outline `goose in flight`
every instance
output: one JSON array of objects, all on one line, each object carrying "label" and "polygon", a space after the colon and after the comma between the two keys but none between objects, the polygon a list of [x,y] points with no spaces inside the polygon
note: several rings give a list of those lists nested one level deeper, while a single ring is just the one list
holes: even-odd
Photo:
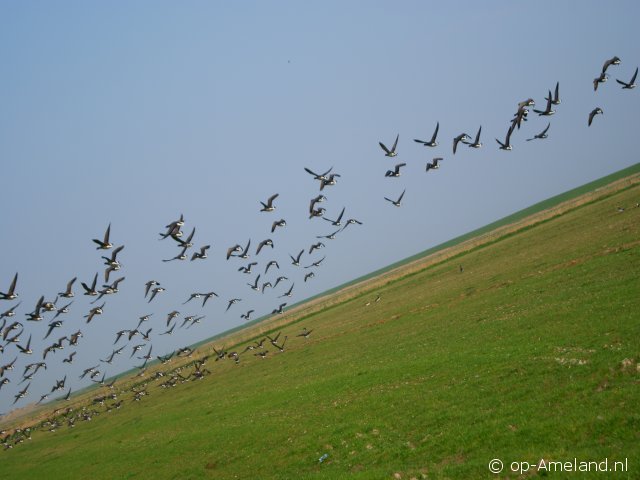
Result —
[{"label": "goose in flight", "polygon": [[109,224],[105,232],[103,240],[95,239],[92,241],[98,245],[97,249],[102,249],[106,250],[112,248],[113,244],[109,242],[110,232],[110,224]]},{"label": "goose in flight", "polygon": [[148,295],[151,288],[152,287],[158,286],[161,284],[160,283],[154,280],[151,280],[145,283],[145,297],[146,299]]},{"label": "goose in flight", "polygon": [[249,321],[251,317],[251,315],[254,311],[253,309],[251,310],[249,310],[245,313],[240,316],[241,318],[247,321]]},{"label": "goose in flight", "polygon": [[274,221],[271,228],[271,233],[273,233],[277,227],[284,227],[286,226],[286,222],[285,219],[281,219],[277,221]]},{"label": "goose in flight", "polygon": [[271,239],[266,239],[259,243],[259,244],[256,251],[256,255],[258,255],[262,249],[262,248],[266,246],[270,246],[273,250],[274,247],[273,242]]},{"label": "goose in flight", "polygon": [[98,294],[96,287],[98,273],[96,273],[93,280],[91,287],[89,287],[86,283],[82,282],[81,283],[81,284],[85,291],[84,295],[93,296],[97,296]]},{"label": "goose in flight", "polygon": [[480,142],[480,138],[482,127],[483,126],[480,126],[475,138],[475,139],[472,143],[468,143],[468,146],[471,148],[477,148],[475,149],[482,147],[482,143]]},{"label": "goose in flight", "polygon": [[457,148],[459,142],[466,143],[468,143],[466,142],[472,138],[468,135],[469,134],[463,133],[454,138],[453,141],[453,154],[455,155]]},{"label": "goose in flight", "polygon": [[341,226],[341,221],[344,214],[345,210],[346,207],[343,207],[343,208],[336,220],[332,220],[325,217],[321,217],[325,220],[331,222],[332,225],[335,226]]},{"label": "goose in flight", "polygon": [[[551,98],[551,103],[554,105],[559,105],[561,102],[559,95],[559,82],[557,82],[555,89],[554,95],[552,99]],[[544,98],[547,100],[548,100],[548,98]]]},{"label": "goose in flight", "polygon": [[261,201],[262,207],[260,211],[263,212],[269,212],[274,211],[276,207],[273,205],[273,201],[280,195],[277,193],[268,198],[267,202],[265,203]]},{"label": "goose in flight", "polygon": [[161,287],[156,287],[151,290],[151,294],[149,299],[148,302],[149,303],[155,298],[158,293],[166,291],[165,290],[165,288]]},{"label": "goose in flight", "polygon": [[433,158],[432,162],[427,162],[425,171],[427,172],[430,170],[435,169],[439,169],[439,162],[443,160],[443,158],[441,157],[435,157],[437,158]]},{"label": "goose in flight", "polygon": [[621,64],[621,61],[619,57],[615,56],[605,61],[602,68],[602,73],[605,73],[609,66],[613,65],[616,66]]},{"label": "goose in flight", "polygon": [[325,238],[331,240],[335,239],[336,235],[343,229],[339,229],[334,232],[327,235],[319,235],[315,237],[317,238]]},{"label": "goose in flight", "polygon": [[295,336],[302,337],[306,338],[305,339],[309,338],[310,335],[313,331],[313,329],[309,330],[308,331],[306,327],[304,327],[301,333]]},{"label": "goose in flight", "polygon": [[385,177],[391,177],[396,178],[400,176],[401,175],[400,170],[400,168],[406,166],[406,163],[398,163],[400,164],[396,164],[393,170],[389,170],[385,173]]},{"label": "goose in flight", "polygon": [[436,147],[438,144],[436,140],[439,128],[439,123],[438,121],[434,132],[432,136],[430,141],[425,141],[417,139],[414,139],[414,142],[420,143],[424,145],[425,146],[432,147]]},{"label": "goose in flight", "polygon": [[401,206],[401,203],[406,191],[406,188],[401,194],[397,200],[393,200],[388,198],[389,197],[384,197],[384,199],[388,201],[394,205],[394,206],[399,207]]},{"label": "goose in flight", "polygon": [[280,276],[276,278],[275,282],[272,287],[273,288],[275,289],[279,283],[285,280],[288,280],[288,277],[284,276]]},{"label": "goose in flight", "polygon": [[346,221],[344,227],[341,229],[344,230],[350,225],[356,224],[361,225],[363,225],[363,222],[353,218],[351,218]]},{"label": "goose in flight", "polygon": [[207,255],[207,251],[210,247],[210,245],[206,245],[201,247],[199,252],[194,252],[191,257],[190,261],[193,261],[197,259],[204,259],[208,258]]},{"label": "goose in flight", "polygon": [[337,177],[341,177],[341,175],[339,174],[332,173],[325,179],[320,181],[320,191],[322,191],[323,190],[325,186],[332,186],[336,185],[337,181],[336,179]]},{"label": "goose in flight", "polygon": [[609,76],[603,71],[598,77],[593,80],[594,90],[595,91],[597,91],[599,84],[604,83],[608,80]]},{"label": "goose in flight", "polygon": [[242,251],[242,246],[238,244],[228,248],[226,256],[227,261],[231,256],[235,256],[233,253]]},{"label": "goose in flight", "polygon": [[256,291],[260,291],[260,288],[258,284],[259,280],[261,275],[259,273],[253,284],[249,283],[246,284],[252,288],[252,289]]},{"label": "goose in flight", "polygon": [[203,295],[203,300],[202,307],[204,307],[207,301],[211,298],[215,296],[215,297],[219,297],[218,296],[215,292],[212,291],[204,294]]},{"label": "goose in flight", "polygon": [[241,267],[237,270],[243,273],[248,274],[252,273],[252,267],[258,264],[257,262],[251,262],[246,266]]},{"label": "goose in flight", "polygon": [[290,257],[292,261],[292,265],[296,266],[300,266],[300,259],[303,253],[304,253],[304,249],[300,251],[296,257],[293,256],[289,254]]},{"label": "goose in flight", "polygon": [[314,177],[314,181],[315,180],[323,181],[327,179],[327,175],[330,173],[333,168],[333,166],[325,172],[321,174],[318,174],[309,169],[310,168],[304,167],[305,171]]},{"label": "goose in flight", "polygon": [[549,116],[554,114],[555,112],[556,111],[552,109],[552,95],[550,89],[548,92],[547,102],[545,110],[540,110],[536,109],[532,110],[540,116]]},{"label": "goose in flight", "polygon": [[265,270],[265,276],[271,266],[275,266],[278,269],[280,269],[278,262],[274,260],[267,262],[267,264]]},{"label": "goose in flight", "polygon": [[229,310],[232,305],[241,301],[242,300],[238,298],[234,298],[229,300],[228,305],[225,311],[225,312]]},{"label": "goose in flight", "polygon": [[546,139],[548,136],[547,131],[549,130],[550,126],[550,122],[549,122],[546,128],[541,132],[535,135],[533,135],[535,136],[526,140],[529,141],[537,139]]},{"label": "goose in flight", "polygon": [[26,345],[24,347],[17,343],[16,342],[16,346],[20,352],[21,353],[28,355],[32,354],[33,352],[30,346],[32,336],[30,335]]},{"label": "goose in flight", "polygon": [[603,114],[603,110],[599,107],[596,107],[595,109],[590,112],[588,119],[588,126],[591,126],[593,120],[595,116],[599,114]]},{"label": "goose in flight", "polygon": [[510,143],[510,138],[512,133],[514,129],[515,124],[513,123],[512,123],[507,133],[504,143],[500,142],[497,138],[496,141],[500,146],[499,149],[508,151],[512,150],[512,146]]},{"label": "goose in flight", "polygon": [[2,292],[0,292],[0,300],[13,300],[17,298],[19,294],[15,293],[16,285],[18,277],[18,273],[16,273],[10,285],[9,289],[6,293]]},{"label": "goose in flight", "polygon": [[318,260],[319,261],[314,262],[310,265],[303,267],[306,269],[315,267],[319,267],[326,257],[325,255],[322,259]]},{"label": "goose in flight", "polygon": [[315,273],[314,272],[310,272],[304,276],[304,282],[307,282],[307,280],[314,277],[315,275]]},{"label": "goose in flight", "polygon": [[187,252],[188,247],[184,246],[181,251],[178,255],[172,258],[168,259],[164,259],[161,261],[166,262],[168,262],[176,260],[180,260],[181,261],[186,260],[187,256],[186,252]]},{"label": "goose in flight", "polygon": [[292,284],[289,290],[282,295],[279,296],[279,298],[286,297],[290,297],[292,296],[292,292],[295,284],[296,283]]},{"label": "goose in flight", "polygon": [[636,87],[636,86],[635,82],[637,77],[638,71],[638,67],[637,67],[631,79],[628,83],[618,79],[615,81],[621,85],[622,85],[622,89],[632,89]]},{"label": "goose in flight", "polygon": [[385,156],[389,157],[393,157],[397,156],[396,150],[398,141],[399,139],[399,134],[398,134],[391,149],[389,149],[381,142],[379,142],[380,147],[384,150],[385,154]]},{"label": "goose in flight", "polygon": [[316,243],[311,245],[308,253],[310,254],[315,250],[322,248],[326,247],[325,246],[322,242],[318,242]]},{"label": "goose in flight", "polygon": [[87,324],[91,322],[91,321],[96,315],[100,315],[103,313],[103,309],[105,305],[105,303],[104,302],[101,306],[95,307],[90,310],[88,314],[83,317],[87,319],[86,322]]},{"label": "goose in flight", "polygon": [[66,290],[64,292],[60,292],[57,294],[61,297],[66,298],[70,298],[74,297],[74,294],[72,290],[73,285],[77,278],[77,277],[72,278],[67,284]]},{"label": "goose in flight", "polygon": [[245,247],[242,251],[241,250],[237,256],[237,257],[243,259],[247,259],[249,256],[249,248],[251,243],[251,239],[249,239]]}]

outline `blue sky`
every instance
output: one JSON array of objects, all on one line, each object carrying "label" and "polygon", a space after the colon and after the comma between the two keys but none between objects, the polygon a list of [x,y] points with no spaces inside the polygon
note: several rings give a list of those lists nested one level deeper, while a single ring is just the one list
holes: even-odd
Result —
[{"label": "blue sky", "polygon": [[[74,365],[61,364],[71,347],[47,357],[48,371],[35,374],[28,396],[15,404],[18,408],[36,400],[66,374],[73,390],[89,384],[77,378],[84,368],[97,364],[109,376],[141,363],[128,358],[139,337],[133,339],[112,366],[98,362],[111,352],[116,330],[136,327],[138,317],[151,312],[153,354],[162,354],[241,324],[240,314],[255,308],[255,316],[268,313],[280,303],[279,296],[295,281],[293,303],[435,245],[539,201],[637,162],[639,90],[621,91],[614,78],[629,80],[640,61],[636,22],[640,15],[638,2],[188,2],[0,2],[0,135],[2,227],[0,231],[0,291],[5,291],[15,272],[19,272],[17,319],[25,323],[24,340],[32,333],[33,356],[19,355],[12,344],[0,356],[0,366],[19,356],[9,382],[0,391],[0,413],[10,410],[25,364],[40,360],[42,350],[59,336],[83,329]],[[336,186],[325,188],[327,216],[334,219],[342,209],[365,224],[351,226],[313,255],[303,254],[303,266],[326,256],[314,279],[303,283],[304,270],[290,266],[289,257],[334,230],[325,220],[308,218],[309,200],[319,193],[318,184],[302,169],[325,170],[332,166],[341,176]],[[105,269],[91,239],[100,237],[111,221],[113,242],[123,249],[120,293],[106,298],[105,313],[86,326],[83,317],[91,306],[79,287]],[[518,102],[532,96],[543,110],[545,94],[559,81],[561,97],[546,141],[524,141],[544,129],[548,120],[535,114],[512,136],[512,152],[500,151],[494,137],[503,140]],[[271,237],[276,247],[255,257],[262,280],[290,277],[273,292],[255,293],[246,284],[256,277],[236,272],[246,261],[224,258],[227,247],[251,238],[253,246]],[[76,298],[62,328],[43,341],[52,313],[39,323],[23,321],[41,295],[50,300],[76,275]],[[161,262],[179,253],[172,240],[157,241],[159,231],[184,212],[186,235],[196,226],[195,245],[212,244],[208,259],[201,262]],[[207,314],[202,324],[161,337],[167,313],[175,309],[183,316]],[[481,124],[483,147],[477,151],[462,145],[453,157],[451,139],[464,131],[473,136]],[[622,65],[609,68],[610,80],[594,93],[592,83],[607,58],[620,56]],[[214,290],[221,296],[202,309],[185,301],[192,292]],[[143,296],[145,281],[159,279],[168,290],[148,305]],[[439,120],[439,147],[429,150],[411,139],[429,138]],[[386,158],[377,142],[391,143],[399,133],[398,157]],[[260,213],[260,202],[279,192],[275,212]],[[384,172],[399,162],[407,162],[400,178],[384,178]],[[425,173],[425,164],[437,155],[445,158],[438,171]],[[606,112],[587,128],[587,114],[598,105]],[[279,261],[281,272],[264,275],[264,265],[271,259]],[[396,197],[406,188],[403,207],[395,208],[382,197]],[[271,222],[285,217],[288,227],[270,234]],[[244,299],[225,313],[228,298]],[[16,302],[0,301],[0,314]]]}]

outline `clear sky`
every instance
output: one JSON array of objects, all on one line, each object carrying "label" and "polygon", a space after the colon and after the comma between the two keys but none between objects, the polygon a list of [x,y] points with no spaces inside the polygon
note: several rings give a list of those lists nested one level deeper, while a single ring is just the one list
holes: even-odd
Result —
[{"label": "clear sky", "polygon": [[[60,337],[82,329],[80,344],[46,356],[47,370],[34,375],[28,395],[15,404],[16,408],[36,401],[64,376],[74,390],[90,383],[77,377],[93,364],[109,376],[143,362],[135,359],[153,345],[153,355],[165,353],[241,324],[240,314],[254,308],[256,317],[272,311],[282,301],[293,303],[481,226],[541,200],[637,162],[639,89],[623,91],[614,79],[629,80],[640,61],[638,34],[639,2],[380,1],[264,2],[153,1],[129,2],[0,2],[0,197],[0,291],[6,291],[15,273],[19,271],[17,316],[24,325],[21,345],[32,335],[33,356],[22,355],[12,343],[0,355],[0,367],[19,357],[0,393],[0,412],[10,411],[26,364],[42,360],[42,350]],[[104,266],[92,238],[100,238],[110,222],[112,243],[126,246],[119,256],[124,266],[109,279],[126,276],[118,294],[105,297],[104,314],[85,324],[91,298],[81,295],[80,281],[89,283],[97,271],[102,285]],[[340,176],[337,185],[324,188],[326,215],[333,219],[346,206],[344,219],[357,218],[363,225],[352,225],[310,256],[308,246],[336,229],[320,218],[308,219],[309,199],[319,194],[319,185],[302,167],[323,171],[332,167]],[[559,80],[561,101],[550,118],[529,114],[529,121],[512,135],[513,152],[499,151],[495,138],[503,140],[518,102],[530,97],[544,110],[544,96]],[[74,275],[76,298],[61,327],[43,341],[52,312],[40,323],[24,321],[41,295],[52,301]],[[212,244],[205,261],[161,262],[180,253],[174,240],[158,241],[158,233],[183,212],[185,236],[196,226],[195,247]],[[150,342],[134,337],[112,365],[99,362],[111,353],[116,331],[135,328],[139,316],[152,313]],[[483,148],[476,150],[463,145],[452,155],[452,139],[464,131],[473,137],[481,124]],[[594,93],[592,83],[607,58],[619,55],[623,64],[608,69],[611,78]],[[258,272],[263,282],[284,274],[289,280],[262,294],[248,288]],[[227,247],[252,240],[251,258],[224,260]],[[150,304],[144,298],[144,283],[152,278],[167,289]],[[182,305],[192,292],[213,291],[220,295],[202,308],[195,301]],[[288,257],[304,248],[303,267],[327,255],[320,267],[306,270],[292,266]],[[167,312],[180,311],[174,335],[164,336]],[[411,139],[428,139],[439,121],[438,148],[426,148]],[[399,133],[398,157],[386,158],[377,142],[390,146]],[[260,202],[279,192],[274,213],[260,212]],[[201,324],[179,329],[185,315],[207,315]],[[385,171],[401,161],[407,164],[399,178],[384,178]],[[444,157],[440,170],[425,172],[425,163],[438,155]],[[251,276],[236,271],[251,259],[260,262]],[[548,139],[526,142],[551,121]],[[255,246],[270,237],[275,247],[255,255]],[[587,128],[588,113],[599,105],[605,111]],[[396,198],[406,189],[402,207],[396,208],[383,198]],[[271,234],[272,221],[285,218],[288,226]],[[268,260],[278,260],[281,269],[263,273]],[[73,350],[78,351],[72,366],[61,362]],[[295,281],[292,298],[277,298]],[[0,314],[17,303],[0,300]],[[243,299],[224,313],[229,298]],[[129,360],[134,344],[147,345]],[[305,283],[302,277],[312,269],[316,276]]]}]

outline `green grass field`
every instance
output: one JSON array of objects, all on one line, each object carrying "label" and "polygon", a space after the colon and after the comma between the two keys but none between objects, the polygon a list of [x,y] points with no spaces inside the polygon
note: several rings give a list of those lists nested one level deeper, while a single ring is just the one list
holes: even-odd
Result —
[{"label": "green grass field", "polygon": [[[32,440],[0,454],[0,478],[307,479],[520,478],[508,468],[513,461],[596,461],[626,461],[629,472],[610,474],[614,478],[640,478],[640,221],[640,184],[635,184],[551,218],[369,290],[314,313],[297,317],[277,331],[289,336],[284,353],[265,343],[270,352],[264,360],[246,353],[238,366],[230,359],[206,362],[211,374],[165,390],[147,376],[149,395],[133,403],[131,393],[122,394],[124,406],[71,428],[33,432]],[[605,474],[549,473],[549,478],[599,478]],[[499,475],[490,474],[487,463],[496,457],[503,461],[506,469]],[[308,339],[294,336],[305,327],[314,331]],[[521,478],[546,476],[532,470]]]}]

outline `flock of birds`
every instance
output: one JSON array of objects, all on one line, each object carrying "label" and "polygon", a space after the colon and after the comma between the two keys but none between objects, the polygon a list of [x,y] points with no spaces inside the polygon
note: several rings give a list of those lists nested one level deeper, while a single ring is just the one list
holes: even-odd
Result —
[{"label": "flock of birds", "polygon": [[[172,358],[195,357],[195,351],[189,347],[178,348],[163,355],[153,355],[153,337],[173,334],[178,329],[188,329],[202,322],[206,317],[205,306],[219,296],[215,291],[188,292],[181,306],[199,307],[198,313],[182,316],[178,308],[165,313],[166,317],[153,326],[148,326],[155,312],[140,316],[126,328],[115,331],[113,345],[90,365],[82,366],[79,378],[103,386],[107,392],[94,397],[92,406],[85,406],[78,413],[69,408],[59,408],[47,420],[31,427],[1,433],[0,442],[8,449],[30,437],[31,430],[45,428],[54,431],[64,424],[73,427],[77,420],[89,420],[100,412],[96,407],[104,405],[104,412],[119,408],[123,405],[122,394],[129,392],[134,402],[148,395],[148,381],[158,380],[163,388],[176,386],[187,381],[204,378],[210,371],[205,367],[209,357],[219,361],[229,358],[237,364],[248,354],[264,360],[269,352],[265,345],[266,340],[275,352],[284,352],[288,335],[280,341],[280,334],[252,342],[239,352],[213,348],[213,352],[164,370],[159,369],[148,379],[146,371],[150,361],[156,360],[163,365],[170,365]],[[112,243],[110,223],[101,238],[91,239],[101,254],[103,273],[97,272],[89,282],[80,282],[81,293],[90,300],[83,311],[85,333],[76,325],[69,330],[64,324],[77,295],[76,277],[71,278],[55,297],[48,300],[41,294],[31,312],[24,312],[25,320],[14,319],[20,304],[18,290],[18,272],[13,276],[5,292],[0,292],[0,304],[9,303],[9,308],[0,314],[0,396],[12,395],[14,406],[30,395],[31,380],[37,375],[44,375],[50,362],[72,365],[82,337],[90,334],[90,324],[106,311],[107,299],[117,294],[125,280],[124,276],[112,279],[123,267],[119,257],[125,246]],[[293,294],[296,283],[292,278],[305,283],[312,279],[327,257],[318,254],[325,246],[324,241],[333,240],[351,226],[364,224],[356,218],[344,218],[346,206],[333,218],[329,218],[324,207],[326,189],[337,184],[340,175],[332,167],[321,173],[303,168],[318,183],[319,193],[311,198],[308,209],[308,220],[320,219],[332,228],[326,235],[316,235],[311,244],[289,254],[290,266],[286,274],[278,261],[268,256],[277,248],[279,232],[288,226],[284,218],[274,218],[269,230],[253,249],[251,240],[229,246],[224,253],[226,262],[237,262],[238,275],[248,275],[247,288],[262,295],[268,292],[276,298],[271,315],[282,314]],[[202,262],[209,258],[211,243],[195,247],[195,226],[185,235],[185,219],[182,214],[178,219],[168,223],[158,240],[171,242],[178,250],[176,255],[161,259],[163,263],[174,262]],[[130,361],[137,360],[140,380],[127,387],[126,391],[115,392],[115,378],[108,383],[106,367],[126,350]],[[534,99],[528,98],[518,104],[503,141],[495,138],[500,150],[512,151],[511,137],[528,120],[529,108],[535,106]],[[39,393],[37,404],[44,402],[57,392],[66,392],[57,399],[70,400],[72,390],[66,386],[68,373],[61,378],[51,380],[51,388]],[[159,295],[165,295],[166,290],[160,281],[149,279],[141,290],[144,304],[150,306]],[[532,109],[539,116],[552,116],[561,102],[558,81],[553,92],[549,88],[544,109]],[[452,155],[462,144],[474,149],[482,148],[480,125],[475,137],[463,132],[452,139]],[[605,61],[599,76],[593,80],[594,90],[608,79],[608,68],[622,64],[618,56]],[[225,300],[227,314],[237,313],[238,305],[251,302],[243,292]],[[271,216],[277,209],[279,194],[275,193],[260,203],[260,212]],[[430,148],[438,146],[439,121],[429,140],[413,139],[417,143]],[[390,148],[379,142],[385,156],[391,158],[398,157],[399,133]],[[405,163],[399,163],[385,172],[384,177],[399,178]],[[42,341],[56,337],[36,352],[32,346],[33,335],[42,335]],[[616,79],[625,91],[636,87],[637,67],[629,82]],[[444,157],[440,156],[426,163],[426,172],[439,168]],[[401,207],[406,188],[396,197],[383,197],[394,206]],[[527,141],[547,139],[549,124]],[[595,117],[604,111],[597,106],[588,114],[588,126],[592,125]],[[250,321],[256,309],[248,307],[238,317]],[[17,374],[18,358],[34,358],[34,362],[26,363]],[[307,340],[313,330],[304,329],[295,336]],[[56,353],[66,348],[72,351],[61,359]]]}]

